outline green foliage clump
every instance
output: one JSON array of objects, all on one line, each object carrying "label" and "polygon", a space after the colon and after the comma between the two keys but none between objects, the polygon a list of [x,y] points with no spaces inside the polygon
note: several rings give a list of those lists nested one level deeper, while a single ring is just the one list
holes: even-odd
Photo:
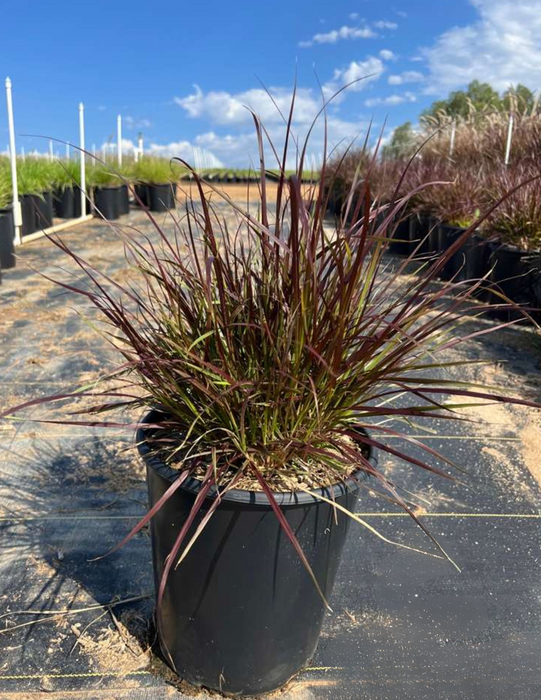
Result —
[{"label": "green foliage clump", "polygon": [[11,205],[12,199],[12,190],[10,166],[9,159],[5,157],[0,157],[0,209],[4,209]]},{"label": "green foliage clump", "polygon": [[165,184],[178,181],[183,173],[186,169],[177,161],[155,156],[143,156],[133,166],[133,178],[136,182],[154,185]]},{"label": "green foliage clump", "polygon": [[28,156],[25,158],[17,158],[17,167],[18,187],[20,195],[30,194],[40,196],[44,193],[52,190],[54,186],[54,174],[55,170],[53,162],[43,157],[33,156]]},{"label": "green foliage clump", "polygon": [[52,182],[55,189],[61,190],[80,185],[80,162],[77,160],[67,159],[69,160],[57,160],[53,162],[51,170],[52,172]]}]

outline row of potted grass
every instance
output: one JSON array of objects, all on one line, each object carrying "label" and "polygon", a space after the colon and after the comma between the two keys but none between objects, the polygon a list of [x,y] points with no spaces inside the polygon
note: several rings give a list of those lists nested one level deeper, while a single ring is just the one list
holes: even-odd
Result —
[{"label": "row of potted grass", "polygon": [[[410,158],[378,156],[361,149],[338,156],[327,166],[324,178],[331,209],[337,215],[351,218],[355,211],[355,190],[360,190],[366,181],[370,187],[370,206],[377,209],[386,204],[402,202],[401,220],[396,226],[390,251],[409,254],[419,245],[418,253],[437,253],[447,250],[463,231],[483,216],[477,231],[441,268],[440,277],[461,282],[490,275],[489,282],[514,302],[533,307],[541,307],[541,184],[536,154],[541,150],[541,132],[536,121],[523,118],[514,140],[515,160],[506,165],[502,162],[501,137],[505,119],[497,117],[480,124],[466,123],[457,127],[454,151],[451,158],[448,151],[449,146],[439,135],[420,146],[418,153]],[[501,305],[502,299],[495,293],[485,295],[487,300]]]},{"label": "row of potted grass", "polygon": [[[167,159],[146,156],[137,163],[129,160],[119,167],[116,163],[89,162],[86,168],[87,212],[113,220],[129,212],[129,183],[133,185],[135,204],[156,211],[164,211],[175,207],[175,184],[182,174],[183,169],[176,167]],[[80,174],[80,163],[74,160],[62,160],[52,161],[37,157],[19,159],[17,166],[19,195],[22,212],[22,227],[21,234],[23,238],[39,230],[52,226],[54,218],[69,219],[81,217]],[[12,197],[10,166],[7,158],[0,158],[0,268],[14,267]]]},{"label": "row of potted grass", "polygon": [[[215,168],[208,168],[200,171],[198,177],[210,182],[219,183],[242,183],[257,182],[261,176],[252,169],[237,169]],[[195,176],[191,171],[185,171],[182,176],[182,180],[194,180]]]},{"label": "row of potted grass", "polygon": [[[503,300],[500,293],[507,299],[526,308],[535,320],[541,319],[541,252],[510,245],[488,228],[480,228],[459,247],[446,261],[437,274],[442,279],[462,283],[475,283],[484,277],[487,281],[476,297],[485,303],[501,306]],[[389,246],[390,253],[428,259],[441,254],[448,250],[466,230],[470,222],[452,222],[441,221],[428,212],[415,212],[398,222]],[[506,309],[505,317],[519,317],[517,312]]]},{"label": "row of potted grass", "polygon": [[[208,182],[221,183],[247,183],[260,181],[262,175],[252,169],[238,169],[210,168],[198,171],[198,177]],[[302,176],[302,182],[316,182],[320,174],[309,171],[303,171]],[[265,172],[266,177],[271,180],[278,180],[280,177],[280,171],[275,169],[270,169]],[[187,180],[194,180],[195,176],[193,172],[186,170],[180,179]],[[288,177],[297,173],[293,170],[285,170],[283,176]]]}]

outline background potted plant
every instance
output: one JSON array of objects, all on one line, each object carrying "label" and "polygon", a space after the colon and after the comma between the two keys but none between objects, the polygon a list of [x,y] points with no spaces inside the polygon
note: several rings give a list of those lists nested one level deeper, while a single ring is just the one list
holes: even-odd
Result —
[{"label": "background potted plant", "polygon": [[[491,215],[486,226],[494,238],[489,244],[490,257],[489,262],[491,268],[490,279],[493,283],[495,292],[501,291],[508,298],[529,308],[531,316],[538,319],[541,305],[541,188],[538,180],[534,180],[520,189],[502,203]],[[489,180],[488,187],[493,200],[501,197],[502,192],[508,191],[538,170],[527,161],[506,169],[494,171]],[[506,317],[516,317],[516,311],[508,309],[501,312]],[[497,293],[489,296],[496,305],[502,300]]]},{"label": "background potted plant", "polygon": [[116,166],[110,166],[106,163],[95,160],[88,165],[86,172],[87,186],[92,189],[94,210],[96,215],[109,220],[115,220],[125,213],[126,207],[124,199],[125,195],[121,189],[121,179],[114,169]]},{"label": "background potted plant", "polygon": [[24,159],[18,159],[17,167],[19,192],[22,211],[22,235],[24,236],[45,228],[51,227],[53,223],[53,200],[52,196],[53,178],[52,163],[44,158],[35,156],[28,156]]},{"label": "background potted plant", "polygon": [[[64,219],[79,218],[81,215],[80,163],[75,160],[57,160],[52,163],[53,195],[53,202],[55,215],[60,218]],[[89,204],[87,201],[86,213],[89,211]]]},{"label": "background potted plant", "polygon": [[[143,420],[124,424],[136,428],[139,450],[147,466],[150,511],[118,545],[120,547],[150,521],[157,589],[157,634],[165,659],[185,680],[231,694],[259,694],[278,688],[308,663],[314,651],[350,519],[388,541],[354,512],[355,500],[369,477],[371,490],[383,490],[420,525],[436,548],[430,556],[446,556],[376,462],[375,450],[402,458],[408,463],[444,476],[453,463],[388,420],[421,420],[424,416],[456,421],[452,398],[535,404],[501,395],[498,390],[449,379],[436,371],[438,353],[470,338],[461,325],[463,314],[478,307],[472,301],[476,286],[430,285],[443,266],[482,222],[483,216],[418,276],[401,275],[409,260],[402,261],[397,276],[385,276],[388,225],[408,202],[407,193],[378,221],[373,215],[369,181],[351,189],[331,235],[324,218],[330,195],[323,178],[303,192],[301,186],[306,143],[297,155],[298,174],[286,175],[287,151],[279,168],[276,204],[269,213],[261,126],[255,115],[261,155],[260,208],[248,212],[223,195],[238,217],[237,230],[231,230],[210,202],[203,182],[193,173],[198,195],[197,207],[188,202],[181,224],[168,231],[156,226],[157,242],[133,233],[122,238],[140,283],[124,287],[77,256],[59,239],[50,239],[87,273],[89,284],[58,283],[80,294],[104,315],[104,335],[121,353],[120,365],[103,375],[103,387],[83,388],[73,396],[90,402],[76,411],[90,417],[76,422],[117,428],[121,423],[99,418],[107,410],[149,411]],[[26,407],[70,397],[60,394],[31,400],[0,415],[8,416]],[[401,436],[406,447],[398,448],[395,438]]]},{"label": "background potted plant", "polygon": [[176,207],[176,183],[179,178],[180,170],[177,164],[166,159],[152,156],[143,156],[134,166],[134,179],[136,183],[135,193],[143,205],[153,211],[167,211]]}]

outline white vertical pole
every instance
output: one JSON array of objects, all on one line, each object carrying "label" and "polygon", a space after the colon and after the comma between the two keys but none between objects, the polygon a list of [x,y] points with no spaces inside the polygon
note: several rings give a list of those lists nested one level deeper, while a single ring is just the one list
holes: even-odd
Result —
[{"label": "white vertical pole", "polygon": [[514,120],[513,112],[509,117],[509,121],[508,128],[506,146],[504,164],[507,165],[509,164],[512,139]]},{"label": "white vertical pole", "polygon": [[140,132],[138,136],[138,158],[142,158],[144,153],[144,149],[143,134]]},{"label": "white vertical pole", "polygon": [[49,160],[51,160],[51,162],[54,158],[53,146],[53,142],[50,138],[49,143]]},{"label": "white vertical pole", "polygon": [[450,139],[449,151],[449,155],[452,156],[454,149],[456,133],[456,121],[453,120],[452,125]]},{"label": "white vertical pole", "polygon": [[117,161],[119,166],[123,165],[122,164],[122,118],[120,114],[117,117]]},{"label": "white vertical pole", "polygon": [[95,158],[96,155],[96,146],[94,143],[92,146],[92,153]]},{"label": "white vertical pole", "polygon": [[15,245],[20,245],[21,241],[21,236],[20,229],[22,225],[22,217],[21,206],[19,201],[18,190],[15,136],[12,97],[12,83],[8,76],[5,81],[7,105],[9,136],[9,146],[12,186],[13,204],[14,236],[14,241]]},{"label": "white vertical pole", "polygon": [[70,145],[68,142],[66,145],[66,159],[69,160],[70,158]]},{"label": "white vertical pole", "polygon": [[24,162],[25,159],[25,148],[23,147],[21,147],[21,157]]},{"label": "white vertical pole", "polygon": [[85,140],[84,117],[84,106],[82,102],[79,105],[79,122],[80,144],[80,177],[81,185],[80,183],[81,190],[80,194],[81,198],[81,217],[85,216],[86,210],[86,183],[85,160]]}]

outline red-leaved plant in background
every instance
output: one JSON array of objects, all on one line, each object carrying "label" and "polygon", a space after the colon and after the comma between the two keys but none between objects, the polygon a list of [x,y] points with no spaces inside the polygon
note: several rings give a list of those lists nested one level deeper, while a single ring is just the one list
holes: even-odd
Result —
[{"label": "red-leaved plant in background", "polygon": [[[221,493],[236,486],[264,491],[283,530],[319,588],[302,550],[273,495],[278,491],[305,490],[340,481],[361,469],[370,475],[370,486],[401,506],[434,541],[388,476],[367,461],[367,446],[447,478],[452,478],[436,464],[457,465],[400,427],[414,419],[462,420],[458,409],[485,400],[532,405],[536,404],[437,374],[462,363],[441,361],[442,353],[474,336],[494,332],[517,321],[490,326],[471,334],[460,332],[465,314],[479,315],[485,308],[473,300],[483,280],[467,285],[431,284],[442,266],[487,215],[480,218],[439,258],[418,263],[418,275],[410,275],[413,256],[401,262],[392,275],[387,272],[388,230],[410,200],[429,182],[403,195],[406,166],[382,212],[372,206],[370,178],[354,173],[339,218],[334,223],[325,218],[332,186],[323,163],[319,181],[303,188],[301,182],[311,130],[300,147],[293,137],[294,93],[286,123],[283,149],[278,153],[257,116],[253,115],[259,146],[261,178],[251,193],[259,206],[244,208],[192,173],[198,201],[188,200],[182,215],[161,225],[148,213],[154,229],[153,237],[114,225],[134,275],[133,282],[119,283],[80,257],[56,236],[50,240],[76,263],[89,280],[87,286],[58,280],[61,287],[78,294],[101,313],[103,336],[116,347],[123,360],[100,378],[103,386],[31,400],[0,415],[5,418],[27,407],[84,396],[99,401],[83,410],[90,418],[67,417],[62,423],[106,427],[145,428],[149,442],[180,474],[164,495],[118,546],[126,542],[146,524],[189,475],[201,479],[200,492],[168,558],[159,591],[158,610],[170,568],[177,565],[220,503],[219,496],[203,511],[204,496],[211,491]],[[158,409],[160,418],[146,424],[103,420],[102,413],[127,409]],[[275,203],[267,197],[265,149],[269,148],[279,172]],[[425,453],[422,460],[395,446],[397,437]],[[285,176],[290,150],[295,149],[297,175]],[[366,151],[362,162],[377,163],[377,154]],[[224,207],[236,217],[234,227],[224,216]],[[189,540],[188,535],[201,512],[205,514]],[[352,512],[350,516],[384,538]]]}]

